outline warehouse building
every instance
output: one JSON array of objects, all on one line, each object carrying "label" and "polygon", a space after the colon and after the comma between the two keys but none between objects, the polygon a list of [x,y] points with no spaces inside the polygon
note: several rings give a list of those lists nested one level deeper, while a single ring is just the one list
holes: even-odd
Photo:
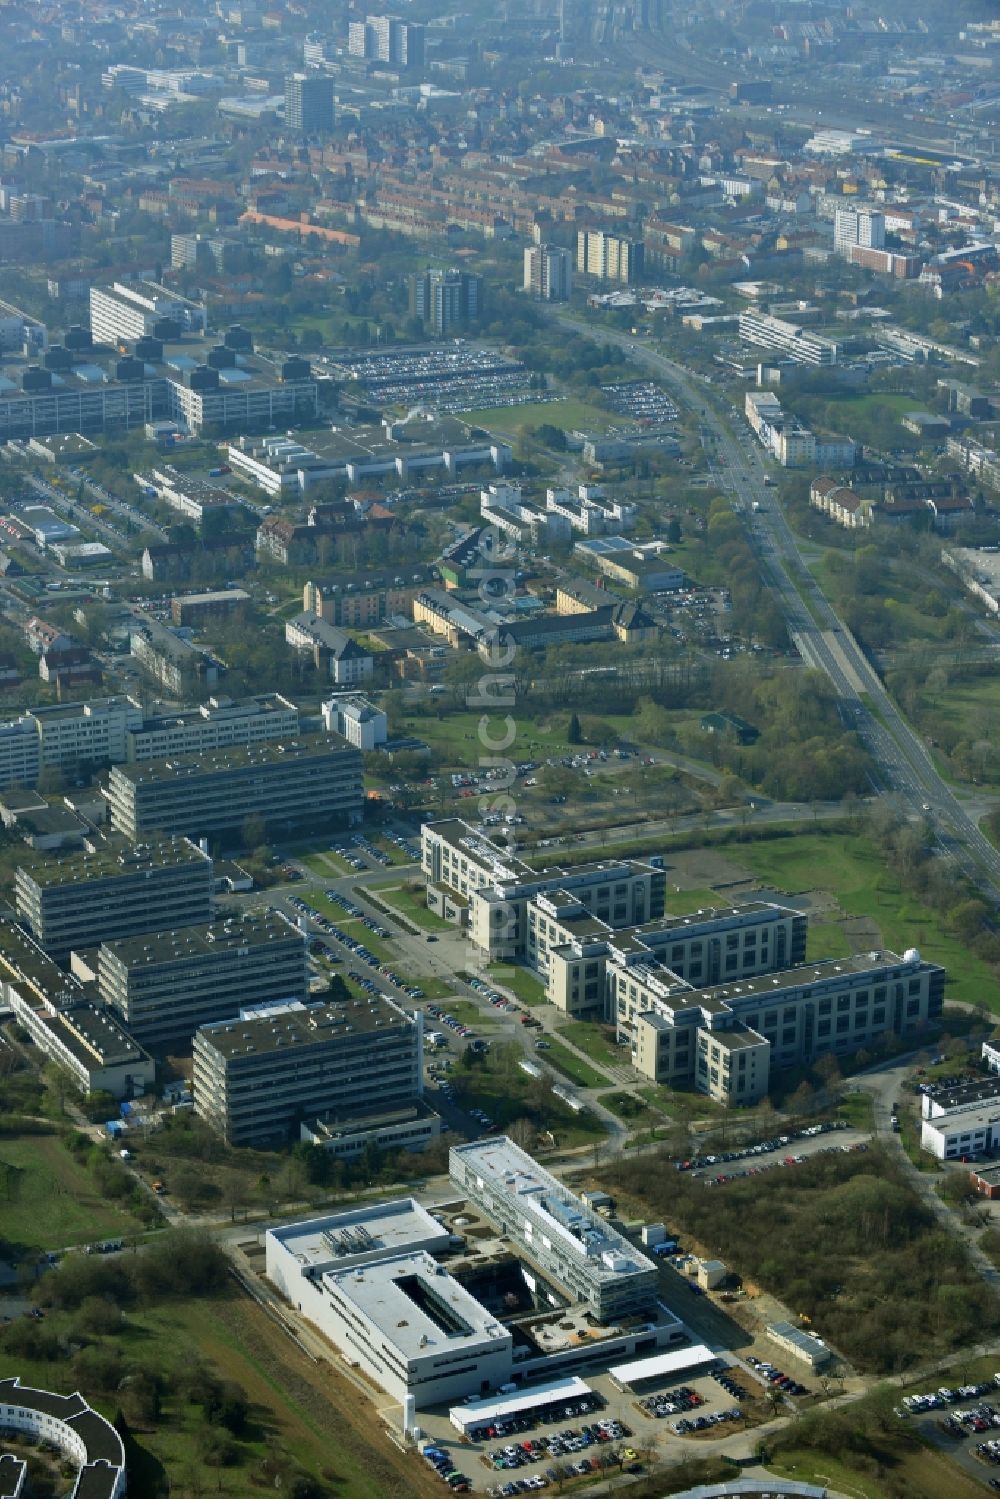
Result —
[{"label": "warehouse building", "polygon": [[239,919],[230,918],[207,925],[190,925],[101,944],[98,956],[98,981],[101,998],[135,1037],[147,1044],[188,1043],[199,1026],[236,1018],[242,1010],[265,1002],[303,1000],[307,992],[307,956],[304,936],[277,911],[258,914],[244,912]]},{"label": "warehouse building", "polygon": [[154,832],[202,835],[239,831],[248,818],[262,818],[270,828],[283,831],[335,824],[346,827],[360,821],[364,798],[361,754],[337,737],[304,736],[296,740],[261,744],[175,759],[143,767],[114,767],[108,786],[112,825],[135,842]]},{"label": "warehouse building", "polygon": [[574,1301],[584,1301],[599,1323],[615,1321],[652,1311],[658,1298],[658,1275],[655,1265],[505,1136],[452,1147],[449,1157],[450,1181],[506,1235],[521,1253]]},{"label": "warehouse building", "polygon": [[26,861],[16,871],[15,900],[18,917],[48,954],[63,960],[72,950],[152,931],[212,920],[213,874],[211,858],[186,838],[154,839],[132,848],[110,844],[95,845],[90,852]]},{"label": "warehouse building", "polygon": [[[422,1012],[411,1014],[385,996],[307,1005],[297,1002],[239,1010],[239,1019],[199,1029],[194,1043],[194,1096],[196,1113],[234,1145],[282,1142],[299,1133],[301,1121],[321,1117],[332,1132],[337,1120],[377,1130],[384,1111],[414,1105],[423,1092]],[[414,1144],[422,1144],[435,1132],[432,1126]]]}]

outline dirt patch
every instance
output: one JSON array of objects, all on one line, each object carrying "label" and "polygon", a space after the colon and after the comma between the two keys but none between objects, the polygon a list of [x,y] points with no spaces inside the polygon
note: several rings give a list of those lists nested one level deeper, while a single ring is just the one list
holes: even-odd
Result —
[{"label": "dirt patch", "polygon": [[746,869],[729,860],[725,855],[714,848],[683,850],[667,856],[667,885],[682,889],[696,889],[737,884],[750,886],[754,884]]},{"label": "dirt patch", "polygon": [[880,927],[868,917],[848,917],[840,922],[841,928],[847,937],[853,951],[867,951],[881,949],[882,939]]}]

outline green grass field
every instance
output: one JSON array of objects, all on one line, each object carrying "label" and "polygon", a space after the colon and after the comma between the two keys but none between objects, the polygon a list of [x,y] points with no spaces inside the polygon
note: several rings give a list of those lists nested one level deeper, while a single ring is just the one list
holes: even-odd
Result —
[{"label": "green grass field", "polygon": [[129,1212],[105,1201],[84,1165],[77,1162],[58,1135],[39,1133],[13,1138],[0,1136],[0,1233],[14,1243],[30,1250],[53,1250],[106,1237],[128,1235],[144,1227]]},{"label": "green grass field", "polygon": [[580,1050],[584,1052],[601,1066],[620,1066],[629,1055],[628,1047],[619,1047],[614,1044],[611,1027],[602,1027],[583,1021],[572,1021],[559,1026],[558,1035],[563,1036]]},{"label": "green grass field", "polygon": [[902,893],[871,842],[856,834],[800,834],[793,838],[741,845],[732,856],[765,884],[790,893],[819,889],[833,894],[846,915],[870,918],[880,929],[883,945],[899,953],[916,946],[926,960],[944,965],[948,975],[947,998],[1000,1011],[1000,987],[988,966],[965,948],[965,944],[944,932],[935,912]]},{"label": "green grass field", "polygon": [[546,1003],[544,988],[541,982],[534,974],[523,968],[509,964],[496,963],[488,965],[487,972],[499,988],[509,990],[524,1006],[533,1007]]},{"label": "green grass field", "polygon": [[391,880],[385,884],[379,883],[368,888],[391,910],[396,911],[413,925],[428,931],[438,932],[455,930],[452,924],[439,917],[428,909],[422,894],[417,894],[404,888]]},{"label": "green grass field", "polygon": [[573,1083],[583,1088],[597,1088],[607,1086],[609,1078],[585,1062],[557,1040],[549,1039],[549,1046],[542,1055],[547,1063],[550,1063]]},{"label": "green grass field", "polygon": [[604,432],[612,422],[612,414],[600,408],[573,398],[565,398],[519,406],[486,408],[465,413],[465,419],[488,430],[512,432],[523,426],[536,426],[548,424],[567,430],[582,429],[588,431]]}]

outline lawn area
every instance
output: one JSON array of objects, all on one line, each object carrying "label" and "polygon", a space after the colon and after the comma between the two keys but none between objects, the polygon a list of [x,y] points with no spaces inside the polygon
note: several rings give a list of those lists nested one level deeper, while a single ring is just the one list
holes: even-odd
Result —
[{"label": "lawn area", "polygon": [[527,969],[509,964],[495,963],[489,965],[486,970],[498,988],[509,990],[524,1006],[533,1007],[546,1003],[544,987],[539,979]]},{"label": "lawn area", "polygon": [[546,1062],[550,1063],[576,1085],[585,1088],[597,1088],[607,1086],[609,1078],[579,1058],[565,1046],[558,1041],[550,1039],[548,1048],[541,1054]]},{"label": "lawn area", "polygon": [[[444,1009],[446,1013],[460,1023],[470,1027],[494,1023],[492,1014],[486,1014],[470,1001],[457,998],[449,992],[438,1007]],[[428,1016],[428,1028],[435,1028],[435,1017]]]},{"label": "lawn area", "polygon": [[496,1123],[505,1128],[515,1120],[528,1119],[538,1131],[551,1131],[559,1148],[584,1143],[606,1136],[604,1127],[596,1117],[588,1113],[576,1115],[543,1084],[520,1071],[514,1059],[521,1054],[516,1047],[497,1046],[491,1049],[486,1065],[469,1068],[458,1067],[449,1075],[464,1108],[480,1108]]},{"label": "lawn area", "polygon": [[630,1122],[637,1120],[645,1120],[651,1113],[650,1106],[641,1098],[625,1091],[617,1093],[602,1095],[601,1104],[623,1121]]},{"label": "lawn area", "polygon": [[943,931],[934,912],[903,893],[873,845],[863,835],[835,833],[802,833],[790,838],[742,844],[733,856],[766,886],[793,893],[819,889],[832,893],[847,916],[868,917],[879,926],[883,945],[897,953],[916,946],[924,959],[944,966],[947,973],[947,998],[1000,1011],[1000,987],[988,966],[958,940]]},{"label": "lawn area", "polygon": [[810,961],[850,956],[851,947],[846,934],[838,923],[817,921],[808,923],[807,952]]},{"label": "lawn area", "polygon": [[[159,1418],[131,1423],[139,1435],[128,1454],[130,1490],[149,1499],[192,1499],[206,1492],[205,1479],[211,1473],[211,1492],[242,1497],[265,1481],[260,1475],[266,1459],[277,1464],[276,1472],[299,1466],[354,1499],[380,1499],[389,1491],[428,1496],[433,1492],[420,1464],[401,1455],[386,1442],[353,1387],[329,1364],[316,1369],[249,1298],[236,1294],[210,1299],[178,1300],[128,1314],[123,1330],[103,1343],[124,1362],[155,1369],[164,1379],[165,1393]],[[208,1425],[199,1407],[176,1392],[175,1378],[195,1360],[204,1361],[219,1377],[236,1382],[247,1395],[250,1408],[246,1426],[234,1448],[236,1460],[232,1466],[207,1467],[200,1456]],[[0,1351],[0,1376],[19,1375],[25,1383],[67,1392],[79,1387],[71,1364],[49,1362]],[[118,1390],[105,1397],[88,1388],[87,1395],[97,1409],[112,1420],[126,1398]],[[72,1314],[49,1312],[45,1326],[59,1332],[73,1324]],[[283,1486],[272,1476],[268,1487]]]},{"label": "lawn area", "polygon": [[144,1226],[127,1211],[105,1201],[85,1166],[77,1162],[58,1135],[41,1133],[0,1137],[0,1227],[4,1237],[29,1250],[53,1250],[101,1238],[126,1235],[143,1231]]},{"label": "lawn area", "polygon": [[684,916],[703,909],[717,908],[731,903],[725,895],[708,888],[675,890],[669,886],[669,868],[667,872],[668,886],[665,903],[667,912],[671,915]]},{"label": "lawn area", "polygon": [[630,1057],[628,1048],[615,1046],[613,1027],[594,1024],[582,1021],[572,1021],[559,1026],[558,1035],[563,1036],[599,1064],[607,1066],[619,1066]]},{"label": "lawn area", "polygon": [[[940,1499],[944,1494],[950,1499],[982,1499],[984,1492],[983,1481],[965,1473],[944,1454],[920,1444],[914,1433],[904,1430],[897,1436],[879,1443],[883,1465],[892,1473],[894,1482],[901,1485],[895,1492],[904,1493],[911,1499]],[[885,1499],[886,1490],[878,1478],[857,1469],[824,1452],[789,1446],[768,1459],[768,1470],[800,1482],[816,1484],[861,1499]]]},{"label": "lawn area", "polygon": [[837,1114],[853,1127],[862,1130],[873,1130],[873,1101],[871,1095],[865,1092],[847,1092],[838,1106]]},{"label": "lawn area", "polygon": [[351,872],[350,868],[342,857],[330,851],[293,856],[307,868],[321,879],[325,878],[340,877]]},{"label": "lawn area", "polygon": [[604,432],[614,419],[608,411],[573,398],[566,398],[519,406],[486,408],[464,413],[464,419],[488,430],[512,432],[523,426],[536,426],[548,424],[568,430],[579,428]]},{"label": "lawn area", "polygon": [[454,926],[438,916],[427,908],[423,888],[418,892],[411,891],[391,880],[387,883],[378,883],[366,888],[376,894],[380,900],[393,910],[397,911],[412,924],[423,929],[436,932],[449,930],[454,931]]}]

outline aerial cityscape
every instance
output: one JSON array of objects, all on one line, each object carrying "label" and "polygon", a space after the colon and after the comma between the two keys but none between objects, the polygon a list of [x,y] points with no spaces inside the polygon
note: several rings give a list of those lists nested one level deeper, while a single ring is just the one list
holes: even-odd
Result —
[{"label": "aerial cityscape", "polygon": [[1000,1487],[1000,10],[992,1],[516,0],[450,9],[414,0],[374,15],[343,0],[216,0],[192,12],[170,0],[11,0],[0,8],[0,1499],[394,1498],[538,1493],[668,1499],[974,1499]]}]

